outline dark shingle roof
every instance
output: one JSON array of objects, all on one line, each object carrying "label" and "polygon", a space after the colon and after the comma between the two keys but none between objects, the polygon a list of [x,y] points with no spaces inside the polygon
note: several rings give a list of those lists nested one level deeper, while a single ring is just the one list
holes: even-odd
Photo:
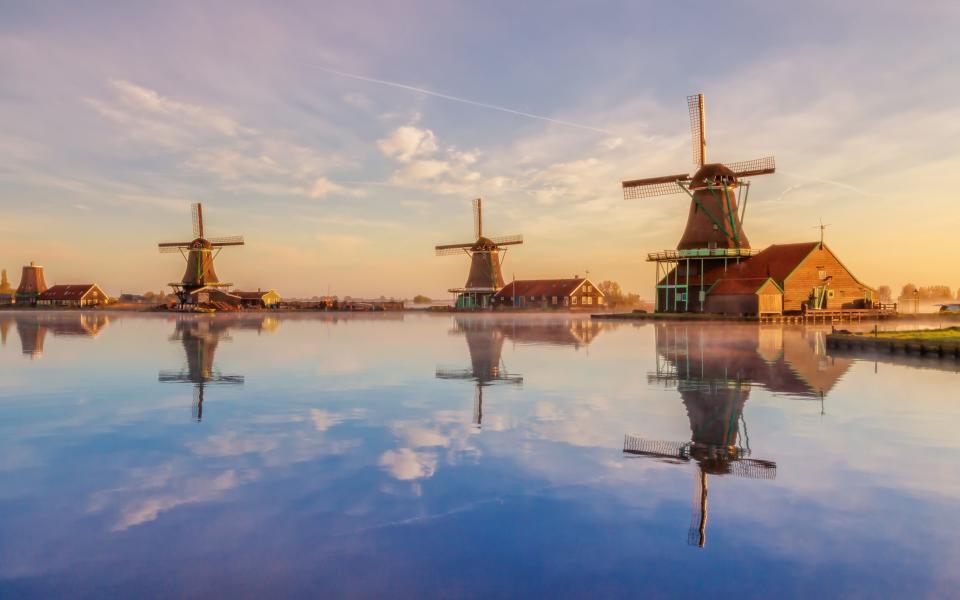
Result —
[{"label": "dark shingle roof", "polygon": [[70,284],[68,285],[56,285],[49,288],[40,294],[38,300],[59,301],[81,300],[96,284]]},{"label": "dark shingle roof", "polygon": [[749,295],[756,294],[763,285],[770,278],[764,277],[757,277],[753,278],[724,278],[719,280],[709,291],[710,295]]},{"label": "dark shingle roof", "polygon": [[[555,296],[569,296],[575,289],[588,280],[581,278],[571,279],[518,280],[509,283],[496,293],[495,297],[532,296],[536,297]],[[603,295],[598,288],[597,292]]]}]

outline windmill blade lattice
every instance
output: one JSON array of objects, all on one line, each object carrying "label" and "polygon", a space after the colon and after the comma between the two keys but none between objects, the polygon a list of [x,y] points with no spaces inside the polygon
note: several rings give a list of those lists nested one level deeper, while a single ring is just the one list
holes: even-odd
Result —
[{"label": "windmill blade lattice", "polygon": [[515,235],[498,236],[489,238],[494,244],[499,245],[508,245],[523,244],[523,236],[520,234],[513,234]]},{"label": "windmill blade lattice", "polygon": [[769,156],[752,160],[727,163],[724,165],[734,172],[737,177],[748,177],[767,174],[771,174],[775,172],[775,160],[773,156]]},{"label": "windmill blade lattice", "polygon": [[703,96],[702,94],[695,94],[687,97],[691,131],[693,163],[699,168],[703,166],[706,160],[705,151],[706,142],[705,133],[705,110]]},{"label": "windmill blade lattice", "polygon": [[690,179],[689,174],[677,174],[669,176],[649,178],[627,181],[622,182],[624,198],[628,200],[676,194],[685,191],[679,183]]}]

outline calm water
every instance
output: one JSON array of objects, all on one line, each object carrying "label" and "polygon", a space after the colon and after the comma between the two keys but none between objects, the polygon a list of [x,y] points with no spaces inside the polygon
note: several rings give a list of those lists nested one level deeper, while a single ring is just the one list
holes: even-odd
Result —
[{"label": "calm water", "polygon": [[960,454],[957,362],[913,359],[862,360],[825,350],[823,328],[717,324],[614,324],[573,317],[464,317],[401,314],[351,317],[194,317],[6,312],[0,323],[0,597],[305,596],[413,597],[849,596],[952,597],[960,584]]}]

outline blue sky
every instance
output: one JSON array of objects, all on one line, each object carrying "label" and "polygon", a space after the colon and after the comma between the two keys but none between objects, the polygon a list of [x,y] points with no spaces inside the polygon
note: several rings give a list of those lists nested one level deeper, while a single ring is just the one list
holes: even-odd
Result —
[{"label": "blue sky", "polygon": [[[47,266],[48,282],[99,281],[110,291],[156,289],[181,275],[180,258],[156,253],[155,242],[189,235],[189,203],[203,201],[211,234],[245,234],[249,245],[220,256],[219,275],[243,287],[273,287],[288,295],[324,293],[442,297],[466,278],[466,259],[432,256],[435,243],[466,241],[471,232],[470,198],[483,195],[490,234],[523,233],[527,243],[507,253],[506,277],[566,277],[586,272],[650,296],[654,270],[642,260],[647,252],[676,246],[688,206],[681,197],[623,201],[619,180],[679,172],[691,168],[685,96],[702,90],[707,100],[709,158],[726,162],[776,154],[779,173],[754,180],[745,227],[754,246],[816,239],[819,218],[830,224],[826,240],[867,284],[960,284],[960,272],[952,259],[960,219],[951,185],[960,164],[958,82],[960,9],[954,3],[814,2],[795,7],[771,3],[440,3],[72,3],[0,3],[0,262],[16,279],[19,266],[33,259]],[[432,90],[462,101],[411,90]]]}]

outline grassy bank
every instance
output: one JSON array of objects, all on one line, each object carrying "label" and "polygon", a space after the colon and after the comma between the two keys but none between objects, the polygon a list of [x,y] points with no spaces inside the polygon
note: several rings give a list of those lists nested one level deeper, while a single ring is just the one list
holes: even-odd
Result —
[{"label": "grassy bank", "polygon": [[[877,333],[875,337],[887,339],[918,341],[956,341],[960,342],[960,326],[955,326],[941,329],[916,330],[908,331],[882,331]],[[873,332],[862,334],[874,337]]]}]

